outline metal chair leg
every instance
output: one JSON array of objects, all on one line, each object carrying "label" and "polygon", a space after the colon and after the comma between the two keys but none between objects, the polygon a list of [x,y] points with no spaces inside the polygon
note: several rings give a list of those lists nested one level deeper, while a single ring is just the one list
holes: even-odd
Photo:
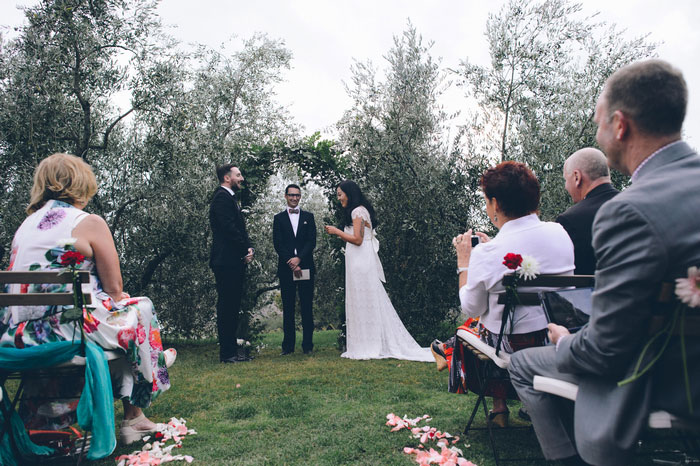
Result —
[{"label": "metal chair leg", "polygon": [[470,429],[476,414],[478,410],[479,406],[483,401],[483,395],[479,395],[476,402],[469,419],[467,424],[464,430],[463,435],[467,435]]},{"label": "metal chair leg", "polygon": [[76,464],[78,466],[81,464],[86,452],[86,448],[88,437],[88,431],[85,431],[83,437],[82,447],[81,447]]}]

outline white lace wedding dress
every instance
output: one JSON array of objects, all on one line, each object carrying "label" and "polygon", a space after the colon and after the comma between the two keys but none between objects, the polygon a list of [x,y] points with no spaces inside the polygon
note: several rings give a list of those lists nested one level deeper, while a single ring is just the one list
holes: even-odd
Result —
[{"label": "white lace wedding dress", "polygon": [[[393,358],[397,359],[430,362],[434,361],[430,349],[420,347],[406,329],[397,314],[383,286],[385,280],[382,266],[377,254],[378,242],[371,227],[370,216],[366,208],[361,206],[354,209],[351,214],[352,218],[362,218],[365,222],[363,241],[360,247],[347,242],[345,247],[346,281],[345,295],[347,351],[340,356],[352,359],[372,359]],[[353,226],[345,226],[345,232],[353,235]]]}]

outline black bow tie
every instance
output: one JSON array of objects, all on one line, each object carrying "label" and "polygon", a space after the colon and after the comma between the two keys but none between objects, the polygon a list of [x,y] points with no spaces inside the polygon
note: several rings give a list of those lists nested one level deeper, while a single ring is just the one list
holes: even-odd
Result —
[{"label": "black bow tie", "polygon": [[299,214],[299,209],[294,209],[290,208],[289,210],[288,208],[288,212],[291,214]]}]

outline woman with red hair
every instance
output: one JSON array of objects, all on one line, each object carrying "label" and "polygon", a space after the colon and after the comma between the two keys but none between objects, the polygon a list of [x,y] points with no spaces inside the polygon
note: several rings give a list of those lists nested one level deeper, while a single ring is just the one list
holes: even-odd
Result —
[{"label": "woman with red hair", "polygon": [[[500,335],[504,306],[498,303],[498,296],[505,292],[502,282],[503,275],[513,271],[504,264],[507,254],[529,256],[537,262],[540,274],[572,274],[574,269],[574,254],[573,245],[566,231],[557,223],[540,221],[537,214],[540,198],[540,185],[533,172],[524,164],[508,160],[483,173],[480,184],[483,191],[487,214],[491,222],[500,232],[492,239],[482,232],[475,232],[481,243],[473,247],[471,241],[472,229],[454,238],[453,243],[456,249],[459,280],[459,294],[462,312],[470,319],[480,319],[475,329],[486,343],[495,347]],[[512,325],[501,340],[501,350],[511,353],[527,347],[545,345],[547,320],[541,307],[518,305],[512,317]],[[508,409],[505,402],[508,392],[507,384],[495,384],[487,389],[494,399],[489,421],[504,428],[508,421]],[[446,350],[454,346],[454,338],[444,344],[437,341],[433,342],[432,348],[439,366],[446,367],[443,359]],[[460,377],[451,370],[451,376]],[[460,380],[463,389],[466,381]],[[452,391],[459,391],[453,385]]]}]

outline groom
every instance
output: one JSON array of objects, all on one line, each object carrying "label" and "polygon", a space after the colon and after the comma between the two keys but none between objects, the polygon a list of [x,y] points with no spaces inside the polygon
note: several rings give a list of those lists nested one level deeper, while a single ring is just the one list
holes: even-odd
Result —
[{"label": "groom", "polygon": [[254,252],[247,233],[244,219],[235,192],[241,190],[244,178],[239,169],[231,163],[217,167],[216,171],[220,186],[214,193],[209,210],[209,218],[213,238],[210,259],[210,265],[215,277],[218,298],[216,306],[217,312],[217,326],[220,349],[220,362],[225,363],[233,363],[249,361],[250,357],[240,354],[237,342],[237,335],[246,265],[252,261]]},{"label": "groom", "polygon": [[282,355],[287,355],[294,352],[296,335],[295,328],[295,307],[297,290],[300,298],[303,334],[302,347],[305,354],[311,353],[313,346],[313,322],[312,307],[315,269],[313,259],[313,251],[316,245],[316,228],[313,214],[298,208],[301,196],[300,186],[291,183],[285,190],[285,197],[287,204],[287,208],[274,216],[273,227],[273,241],[274,247],[279,257],[278,264],[278,270],[283,308],[283,322],[284,338],[282,344]]}]

